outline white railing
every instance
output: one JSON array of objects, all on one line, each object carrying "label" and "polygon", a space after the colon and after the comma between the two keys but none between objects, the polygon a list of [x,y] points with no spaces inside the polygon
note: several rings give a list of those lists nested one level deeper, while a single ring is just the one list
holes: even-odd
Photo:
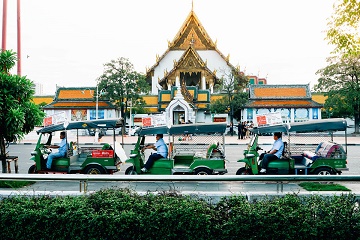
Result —
[{"label": "white railing", "polygon": [[305,182],[309,181],[314,182],[355,182],[360,181],[360,175],[328,175],[324,176],[320,175],[210,175],[206,176],[188,175],[96,175],[74,174],[0,174],[0,181],[80,181],[80,192],[86,192],[88,182],[127,182],[125,181],[134,182],[162,182],[166,181],[173,182],[226,182],[234,181],[243,182],[277,182],[277,192],[283,192],[283,186],[284,182]]}]

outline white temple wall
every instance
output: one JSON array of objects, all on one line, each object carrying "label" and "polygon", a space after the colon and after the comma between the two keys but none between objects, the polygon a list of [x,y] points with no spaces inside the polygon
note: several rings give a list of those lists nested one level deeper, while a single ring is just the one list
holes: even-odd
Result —
[{"label": "white temple wall", "polygon": [[152,94],[158,94],[159,89],[158,88],[158,79],[162,79],[164,76],[164,72],[166,69],[169,73],[174,67],[174,60],[176,60],[177,62],[184,52],[183,50],[178,50],[180,51],[172,51],[168,52],[155,68],[154,71],[154,75],[152,78]]}]

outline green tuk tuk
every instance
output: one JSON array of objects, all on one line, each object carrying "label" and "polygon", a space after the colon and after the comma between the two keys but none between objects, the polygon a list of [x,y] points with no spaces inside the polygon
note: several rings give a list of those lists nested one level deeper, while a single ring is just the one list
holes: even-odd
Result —
[{"label": "green tuk tuk", "polygon": [[[169,175],[190,174],[201,175],[224,174],[227,172],[225,165],[225,137],[226,123],[213,123],[209,124],[188,124],[174,125],[170,127],[165,126],[142,128],[137,131],[138,139],[133,150],[131,150],[130,158],[125,163],[133,164],[125,170],[125,174],[131,175],[136,174],[156,174]],[[155,134],[163,134],[169,138],[167,144],[169,152],[168,157],[156,160],[154,164],[147,173],[142,173],[141,170],[147,158],[142,150],[147,140],[150,139],[153,141]]]},{"label": "green tuk tuk", "polygon": [[[73,173],[96,174],[111,174],[120,170],[120,165],[121,161],[118,156],[122,153],[123,150],[119,143],[116,143],[115,138],[115,129],[123,125],[123,121],[120,119],[108,119],[104,120],[79,121],[47,126],[37,131],[39,137],[35,149],[31,154],[30,160],[35,164],[29,167],[28,174],[39,173]],[[49,146],[54,142],[53,136],[61,131],[68,133],[69,130],[76,130],[76,141],[69,141],[66,137],[67,152],[65,156],[60,158],[54,158],[52,164],[51,170],[47,170],[46,167],[47,156],[51,153],[51,149],[46,147]],[[113,130],[113,144],[93,145],[90,147],[79,146],[79,131],[88,131],[88,129],[101,129],[106,129]]]},{"label": "green tuk tuk", "polygon": [[[259,136],[281,131],[283,135],[284,148],[283,155],[280,159],[270,161],[267,170],[267,175],[288,174],[300,174],[331,175],[340,174],[344,171],[348,170],[347,165],[347,136],[346,132],[347,126],[346,120],[342,119],[326,119],[322,120],[315,120],[304,122],[298,122],[273,126],[260,127],[251,129],[254,134],[250,141],[246,150],[244,150],[244,158],[237,161],[245,163],[245,167],[238,169],[236,175],[246,175],[259,174],[260,163],[258,150],[263,150],[258,146]],[[343,143],[335,142],[335,138]]]}]

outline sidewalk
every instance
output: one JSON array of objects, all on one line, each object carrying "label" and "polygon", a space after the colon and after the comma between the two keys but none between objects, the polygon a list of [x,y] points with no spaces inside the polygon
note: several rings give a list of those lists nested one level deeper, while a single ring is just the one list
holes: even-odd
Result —
[{"label": "sidewalk", "polygon": [[[109,143],[113,141],[113,136],[109,135],[103,136],[99,142],[95,142],[95,136],[84,135],[86,136],[79,136],[79,144],[94,144]],[[232,136],[226,135],[225,138],[225,145],[247,145],[251,139],[238,139],[236,135]],[[34,131],[26,135],[24,139],[17,144],[36,144],[39,137]],[[116,136],[116,141],[122,143],[129,145],[136,143],[138,136],[124,136],[123,138],[119,135]],[[360,136],[351,136],[351,135],[347,137],[347,144],[350,146],[355,146],[360,145]],[[272,144],[274,140],[272,136],[259,136],[259,144],[265,145]],[[335,136],[334,141],[341,144],[344,144],[345,138],[342,136]],[[76,141],[76,134],[72,133],[68,135],[68,141]],[[148,142],[155,141],[155,137],[151,136]],[[312,144],[311,137],[307,137],[307,141]],[[318,144],[318,139],[314,139],[313,144]],[[164,140],[167,141],[168,137],[164,136]],[[190,143],[192,141],[187,141],[183,143]],[[55,139],[55,142],[60,141],[57,139]]]}]

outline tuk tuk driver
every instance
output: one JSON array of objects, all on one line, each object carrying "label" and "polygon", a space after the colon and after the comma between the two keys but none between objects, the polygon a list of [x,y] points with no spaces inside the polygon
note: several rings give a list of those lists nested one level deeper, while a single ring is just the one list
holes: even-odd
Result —
[{"label": "tuk tuk driver", "polygon": [[58,158],[65,157],[67,151],[66,134],[65,132],[62,132],[61,131],[60,136],[61,141],[59,145],[54,145],[46,146],[46,148],[57,148],[59,149],[58,152],[53,152],[48,156],[46,166],[46,170],[50,170],[52,165],[52,162],[54,158]]},{"label": "tuk tuk driver", "polygon": [[284,148],[284,144],[282,140],[282,133],[280,132],[275,132],[273,137],[275,141],[271,150],[267,153],[260,156],[260,160],[263,157],[261,164],[261,168],[260,173],[264,174],[266,173],[269,162],[269,161],[279,159],[282,155]]},{"label": "tuk tuk driver", "polygon": [[148,172],[150,168],[151,168],[155,161],[161,158],[167,158],[168,154],[168,149],[163,139],[163,134],[156,134],[156,143],[154,144],[149,145],[145,146],[142,150],[143,151],[146,149],[152,149],[157,151],[157,153],[154,153],[150,155],[147,161],[144,166],[141,170],[142,173]]}]

